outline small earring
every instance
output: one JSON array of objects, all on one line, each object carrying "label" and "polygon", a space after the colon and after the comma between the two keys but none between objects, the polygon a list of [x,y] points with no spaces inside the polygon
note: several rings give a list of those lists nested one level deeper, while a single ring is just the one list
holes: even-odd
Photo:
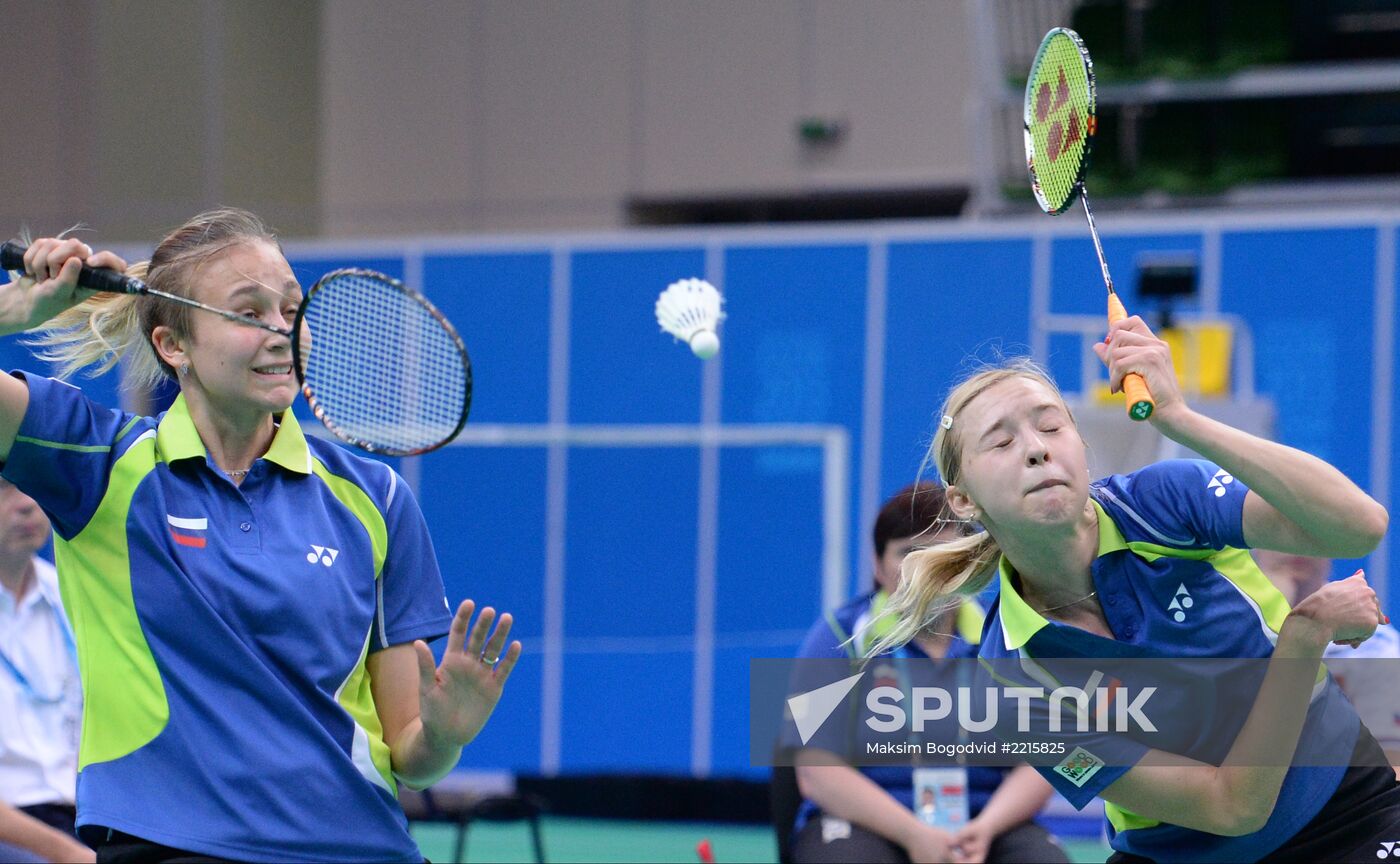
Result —
[{"label": "small earring", "polygon": [[187,376],[189,371],[189,366],[188,362],[185,362],[180,365],[179,370],[179,374],[182,376]]}]

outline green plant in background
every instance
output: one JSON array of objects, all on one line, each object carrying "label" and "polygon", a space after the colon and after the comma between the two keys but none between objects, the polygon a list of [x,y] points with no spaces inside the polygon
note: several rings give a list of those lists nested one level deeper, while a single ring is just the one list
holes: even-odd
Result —
[{"label": "green plant in background", "polygon": [[1194,79],[1224,75],[1252,66],[1281,63],[1289,59],[1292,22],[1291,5],[1275,0],[1091,0],[1077,7],[1070,24],[1084,39],[1095,57],[1096,71],[1102,81],[1117,83],[1156,77]]}]

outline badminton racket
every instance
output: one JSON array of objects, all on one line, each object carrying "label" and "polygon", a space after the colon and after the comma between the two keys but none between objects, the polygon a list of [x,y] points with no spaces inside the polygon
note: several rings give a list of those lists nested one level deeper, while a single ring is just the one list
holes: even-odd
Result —
[{"label": "badminton racket", "polygon": [[[472,371],[466,347],[452,324],[418,291],[389,276],[370,270],[352,268],[330,271],[305,292],[290,330],[187,298],[154,289],[138,279],[113,270],[83,266],[77,284],[90,290],[154,296],[216,314],[226,319],[288,337],[298,382],[313,414],[339,439],[372,453],[391,456],[417,455],[442,447],[458,435],[466,422],[472,396]],[[10,241],[0,246],[0,268],[23,272],[25,247]]]},{"label": "badminton racket", "polygon": [[[1032,65],[1026,87],[1023,112],[1025,149],[1032,189],[1039,206],[1049,215],[1064,213],[1078,199],[1082,203],[1108,295],[1108,318],[1110,325],[1128,316],[1121,300],[1116,293],[1085,188],[1085,175],[1097,122],[1096,118],[1095,81],[1091,58],[1081,39],[1073,30],[1055,27],[1043,38]],[[1149,419],[1156,405],[1144,378],[1138,373],[1128,373],[1122,381],[1129,417],[1138,421]]]}]

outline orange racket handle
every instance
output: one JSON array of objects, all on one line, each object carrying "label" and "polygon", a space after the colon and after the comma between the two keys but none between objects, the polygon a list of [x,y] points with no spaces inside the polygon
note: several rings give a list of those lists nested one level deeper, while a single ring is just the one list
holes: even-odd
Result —
[{"label": "orange racket handle", "polygon": [[[1131,419],[1138,421],[1148,420],[1153,412],[1155,403],[1144,378],[1139,373],[1128,373],[1123,377],[1122,388],[1126,398],[1127,413]],[[1109,293],[1108,298],[1108,318],[1110,325],[1127,317],[1126,311],[1121,301],[1116,293]]]}]

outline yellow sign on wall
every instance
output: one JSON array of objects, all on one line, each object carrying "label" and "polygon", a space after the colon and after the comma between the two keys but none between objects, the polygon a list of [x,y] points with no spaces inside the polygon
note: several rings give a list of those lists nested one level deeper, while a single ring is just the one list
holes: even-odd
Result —
[{"label": "yellow sign on wall", "polygon": [[[1157,336],[1167,342],[1170,348],[1179,384],[1188,397],[1224,398],[1232,395],[1231,366],[1233,330],[1230,324],[1218,321],[1178,322],[1178,326],[1157,331]],[[1097,402],[1108,402],[1122,398],[1110,393],[1107,381],[1100,381],[1094,391]]]}]

